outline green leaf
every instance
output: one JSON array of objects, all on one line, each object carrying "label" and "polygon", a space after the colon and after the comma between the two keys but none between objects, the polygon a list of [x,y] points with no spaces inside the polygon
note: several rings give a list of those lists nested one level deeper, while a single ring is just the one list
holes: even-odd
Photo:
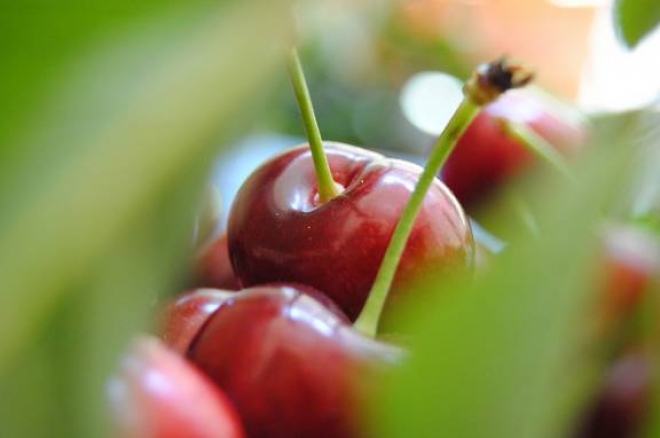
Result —
[{"label": "green leaf", "polygon": [[631,48],[635,46],[646,36],[655,29],[660,21],[660,2],[653,0],[618,0],[615,9],[615,16],[621,38]]},{"label": "green leaf", "polygon": [[[411,437],[458,436],[463,437],[568,436],[575,416],[593,389],[602,361],[592,343],[592,316],[584,309],[590,309],[596,292],[592,276],[596,233],[604,209],[626,178],[640,121],[638,117],[628,115],[620,117],[618,135],[610,135],[607,141],[593,146],[584,163],[575,169],[576,184],[553,186],[546,183],[537,187],[537,197],[544,203],[539,216],[540,237],[514,240],[502,255],[492,262],[492,269],[472,285],[463,285],[435,297],[434,301],[426,299],[409,309],[406,327],[410,341],[410,358],[387,384],[374,419],[375,437]],[[420,291],[432,296],[438,285],[430,284]]]},{"label": "green leaf", "polygon": [[[164,64],[146,74],[122,110],[99,121],[89,133],[84,125],[68,137],[60,138],[63,124],[68,127],[81,124],[73,115],[80,115],[81,111],[55,106],[49,116],[55,118],[47,128],[55,144],[43,143],[44,134],[38,136],[44,149],[66,145],[66,140],[86,145],[73,155],[67,153],[43,178],[33,172],[25,182],[29,198],[16,200],[12,198],[0,208],[6,215],[0,238],[3,242],[0,252],[0,276],[5,291],[20,291],[20,294],[0,294],[0,366],[56,301],[63,285],[79,276],[116,236],[144,207],[180,167],[213,149],[212,136],[223,123],[230,122],[237,109],[277,61],[278,53],[265,44],[273,34],[282,33],[281,16],[267,1],[260,13],[252,7],[244,6],[232,16],[217,13],[206,18],[198,30],[179,44]],[[103,81],[91,89],[103,90]],[[24,181],[18,180],[13,184],[20,188]],[[76,77],[78,84],[85,81]],[[98,105],[93,99],[89,104]]]},{"label": "green leaf", "polygon": [[250,121],[250,112],[260,91],[281,63],[277,43],[288,43],[288,1],[263,0],[240,1],[227,5],[210,2],[167,3],[158,1],[122,2],[97,0],[81,9],[79,2],[62,2],[55,7],[34,4],[34,10],[17,7],[0,15],[3,24],[8,16],[16,22],[0,29],[16,46],[6,52],[7,69],[1,69],[3,102],[16,111],[0,121],[0,365],[0,422],[3,436],[104,436],[103,385],[128,338],[147,325],[150,308],[158,296],[173,292],[181,278],[191,250],[192,225],[212,161],[224,142]]}]

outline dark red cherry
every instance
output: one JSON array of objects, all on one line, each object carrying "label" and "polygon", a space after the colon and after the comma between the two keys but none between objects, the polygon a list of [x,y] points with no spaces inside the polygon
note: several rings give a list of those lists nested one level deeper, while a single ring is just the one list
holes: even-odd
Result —
[{"label": "dark red cherry", "polygon": [[202,247],[193,264],[193,287],[206,288],[213,288],[229,290],[239,290],[241,287],[238,279],[233,270],[229,256],[227,237],[226,232],[216,237]]},{"label": "dark red cherry", "polygon": [[630,438],[640,436],[645,416],[650,405],[652,393],[652,370],[647,356],[640,350],[631,350],[620,356],[610,368],[605,377],[603,387],[597,395],[594,405],[590,408],[576,435],[579,438]]},{"label": "dark red cherry", "polygon": [[364,416],[360,403],[382,366],[397,361],[401,354],[399,350],[361,335],[334,313],[295,286],[256,287],[239,292],[223,303],[203,328],[189,350],[188,357],[214,381],[228,396],[236,407],[250,438],[308,437],[321,438],[358,436],[361,429],[360,421]]},{"label": "dark red cherry", "polygon": [[501,186],[529,167],[534,161],[532,154],[505,133],[498,119],[503,119],[516,123],[525,124],[559,150],[562,154],[571,155],[585,142],[586,128],[583,120],[571,111],[564,108],[556,109],[547,101],[524,90],[515,90],[503,94],[499,99],[485,107],[467,129],[457,144],[455,149],[442,169],[441,178],[452,191],[467,211],[472,214],[480,202],[485,200]]},{"label": "dark red cherry", "polygon": [[[249,286],[270,282],[293,282],[311,285],[328,295],[354,321],[365,302],[391,236],[422,169],[414,164],[386,158],[370,151],[338,143],[325,143],[325,149],[334,180],[344,188],[340,195],[323,204],[318,201],[316,175],[308,146],[301,146],[274,157],[255,171],[242,186],[231,209],[228,228],[229,249],[234,269],[243,285]],[[399,266],[391,294],[398,300],[408,283],[424,275],[472,270],[474,258],[474,242],[469,222],[453,195],[441,182],[436,180],[427,194]]]}]

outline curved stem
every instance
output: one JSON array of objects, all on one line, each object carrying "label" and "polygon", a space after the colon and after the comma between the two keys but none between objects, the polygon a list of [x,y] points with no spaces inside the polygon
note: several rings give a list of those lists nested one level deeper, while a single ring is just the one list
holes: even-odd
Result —
[{"label": "curved stem", "polygon": [[291,47],[288,60],[290,76],[307,135],[317,176],[319,200],[324,203],[339,195],[339,191],[333,179],[329,165],[323,149],[322,137],[316,120],[311,99],[304,75],[303,69],[296,49]]},{"label": "curved stem", "polygon": [[405,249],[408,238],[413,228],[415,220],[422,206],[426,194],[445,161],[449,156],[460,137],[479,111],[480,107],[469,98],[465,97],[462,102],[436,142],[426,165],[405,208],[392,236],[366,303],[354,325],[356,329],[372,337],[376,335],[380,317],[400,259]]},{"label": "curved stem", "polygon": [[532,80],[533,75],[526,67],[503,58],[494,62],[479,66],[463,87],[464,98],[438,139],[396,227],[390,240],[366,303],[354,325],[356,329],[369,336],[376,337],[379,321],[400,260],[402,256],[427,192],[441,168],[453,150],[458,140],[479,112],[480,108],[495,100],[503,93],[512,88],[522,87]]}]

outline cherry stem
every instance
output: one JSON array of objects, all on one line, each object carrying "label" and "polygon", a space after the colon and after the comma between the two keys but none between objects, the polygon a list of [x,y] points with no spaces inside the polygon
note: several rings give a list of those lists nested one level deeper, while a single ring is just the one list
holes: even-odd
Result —
[{"label": "cherry stem", "polygon": [[320,202],[325,203],[338,195],[339,191],[332,177],[331,171],[325,154],[323,148],[323,143],[319,128],[316,120],[310,95],[305,78],[303,69],[296,48],[290,48],[288,63],[290,75],[298,104],[303,120],[316,172],[318,187],[318,193]]},{"label": "cherry stem", "polygon": [[521,66],[516,64],[510,64],[505,58],[491,63],[480,66],[463,88],[464,98],[436,142],[420,177],[393,233],[366,303],[354,325],[356,329],[369,336],[376,337],[379,321],[400,260],[427,192],[433,183],[442,166],[450,155],[459,139],[483,106],[495,100],[506,90],[523,86],[531,81],[533,75]]},{"label": "cherry stem", "polygon": [[519,144],[544,161],[544,162],[570,180],[574,178],[563,156],[547,141],[525,124],[512,122],[501,118],[499,122],[505,134]]}]

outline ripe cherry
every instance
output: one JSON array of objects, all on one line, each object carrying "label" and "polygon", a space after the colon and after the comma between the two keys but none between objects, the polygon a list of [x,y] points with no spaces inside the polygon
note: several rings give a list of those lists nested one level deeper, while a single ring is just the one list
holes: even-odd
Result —
[{"label": "ripe cherry", "polygon": [[[310,285],[326,293],[352,320],[356,318],[365,302],[396,224],[422,170],[418,166],[398,160],[388,159],[378,154],[344,144],[325,143],[325,150],[334,181],[342,187],[341,194],[324,203],[320,202],[317,195],[317,181],[311,153],[307,146],[298,147],[275,157],[256,170],[243,185],[236,197],[229,216],[228,232],[229,248],[234,269],[243,284],[249,286],[271,282],[296,282]],[[408,282],[428,273],[468,271],[473,268],[474,246],[470,224],[454,196],[440,181],[435,180],[426,196],[403,255],[400,261],[392,292],[396,300]]]},{"label": "ripe cherry", "polygon": [[639,436],[642,429],[644,419],[650,404],[652,396],[652,372],[648,356],[638,349],[633,349],[621,355],[612,365],[606,374],[603,385],[595,400],[582,422],[576,435],[579,438],[622,438]]},{"label": "ripe cherry", "polygon": [[294,285],[265,286],[240,291],[224,302],[213,315],[190,347],[188,357],[224,391],[235,405],[244,423],[248,436],[253,438],[304,437],[347,437],[358,436],[362,414],[360,401],[378,368],[397,361],[401,354],[399,350],[361,335],[334,313]]},{"label": "ripe cherry", "polygon": [[184,359],[168,349],[156,339],[142,337],[135,345],[131,353],[124,358],[119,376],[112,379],[108,386],[111,405],[115,421],[115,428],[121,438],[243,438],[245,435],[237,414],[230,402],[210,380]]},{"label": "ripe cherry", "polygon": [[601,267],[597,274],[604,279],[603,287],[605,293],[599,301],[599,314],[602,319],[603,329],[607,332],[616,329],[637,310],[651,288],[658,285],[660,278],[660,239],[648,232],[634,226],[617,224],[607,227],[601,237],[603,250],[601,258]]},{"label": "ripe cherry", "polygon": [[163,342],[173,350],[184,355],[193,339],[210,316],[222,303],[231,296],[233,292],[217,289],[196,289],[176,297],[167,303],[161,313],[157,331]]},{"label": "ripe cherry", "polygon": [[534,161],[533,155],[524,147],[506,133],[499,119],[525,125],[543,138],[563,155],[573,155],[586,140],[586,126],[582,118],[576,115],[575,111],[563,107],[561,113],[541,97],[533,95],[525,90],[507,92],[494,102],[484,107],[483,111],[478,115],[460,139],[454,151],[442,169],[441,178],[453,192],[469,214],[474,213],[480,203],[488,198],[501,186],[530,167]]},{"label": "ripe cherry", "polygon": [[193,287],[208,288],[215,288],[229,290],[239,290],[241,287],[238,279],[233,270],[229,256],[227,237],[226,232],[212,239],[212,240],[202,247],[198,255],[194,261],[193,270]]}]

